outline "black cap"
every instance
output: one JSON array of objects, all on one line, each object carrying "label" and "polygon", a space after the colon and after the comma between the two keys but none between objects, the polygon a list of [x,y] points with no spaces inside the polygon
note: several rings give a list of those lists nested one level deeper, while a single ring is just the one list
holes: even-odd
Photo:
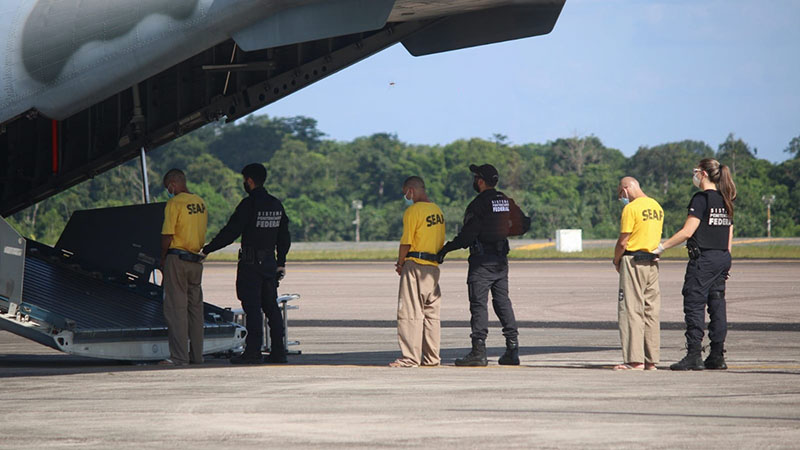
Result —
[{"label": "black cap", "polygon": [[476,176],[484,180],[488,184],[486,185],[495,186],[499,179],[498,172],[495,167],[489,164],[486,164],[479,166],[473,164],[469,166],[470,171]]}]

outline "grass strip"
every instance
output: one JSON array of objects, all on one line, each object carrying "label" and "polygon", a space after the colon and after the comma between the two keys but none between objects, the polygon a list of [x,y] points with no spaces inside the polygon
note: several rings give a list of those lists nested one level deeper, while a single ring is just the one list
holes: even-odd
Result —
[{"label": "grass strip", "polygon": [[[303,251],[290,251],[289,259],[293,261],[394,261],[397,256],[397,250],[305,250]],[[509,255],[509,259],[516,260],[547,260],[551,259],[576,260],[610,260],[613,256],[613,247],[602,247],[598,248],[588,248],[581,252],[567,253],[558,252],[553,248],[547,248],[532,250],[512,250]],[[733,246],[732,255],[734,259],[800,259],[800,246],[792,245],[748,246]],[[682,247],[676,247],[666,251],[661,259],[668,260],[688,260],[686,249]],[[209,261],[236,261],[237,255],[233,253],[215,253],[209,256]],[[469,255],[467,250],[459,250],[447,254],[447,260],[466,260]]]}]

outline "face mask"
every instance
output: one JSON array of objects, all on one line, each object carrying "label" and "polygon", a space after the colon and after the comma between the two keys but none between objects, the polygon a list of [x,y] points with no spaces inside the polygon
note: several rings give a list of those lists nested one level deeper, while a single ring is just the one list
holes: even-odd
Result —
[{"label": "face mask", "polygon": [[414,204],[413,197],[411,198],[409,198],[404,194],[403,198],[406,205],[409,206],[413,205]]},{"label": "face mask", "polygon": [[623,189],[622,193],[618,199],[623,205],[624,206],[630,203],[630,201]]},{"label": "face mask", "polygon": [[170,199],[174,198],[175,194],[173,194],[169,188],[168,186],[167,188],[168,198]]},{"label": "face mask", "polygon": [[693,183],[695,187],[700,188],[700,185],[701,181],[696,172],[694,175],[693,173]]},{"label": "face mask", "polygon": [[475,179],[472,186],[474,190],[478,193],[480,193],[480,187],[479,187],[477,179]]},{"label": "face mask", "polygon": [[244,182],[243,185],[245,191],[249,194],[251,191],[247,182]]}]

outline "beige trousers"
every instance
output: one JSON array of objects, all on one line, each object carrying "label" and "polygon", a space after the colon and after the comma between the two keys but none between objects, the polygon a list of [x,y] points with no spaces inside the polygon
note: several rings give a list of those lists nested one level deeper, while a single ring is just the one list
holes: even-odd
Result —
[{"label": "beige trousers", "polygon": [[632,256],[622,256],[620,270],[618,313],[619,326],[623,357],[624,363],[658,363],[660,356],[660,323],[659,319],[660,303],[659,270],[657,262],[635,262]]},{"label": "beige trousers", "polygon": [[398,339],[402,355],[402,361],[410,365],[438,365],[440,361],[440,305],[441,295],[439,285],[440,270],[437,266],[420,264],[406,259],[401,274],[398,301],[397,319]]},{"label": "beige trousers", "polygon": [[164,295],[163,312],[168,328],[168,335],[170,354],[170,359],[174,362],[180,364],[203,362],[203,339],[204,333],[203,300],[201,284],[203,266],[199,263],[195,263],[181,260],[178,256],[169,254],[166,258],[163,275],[163,283]]}]

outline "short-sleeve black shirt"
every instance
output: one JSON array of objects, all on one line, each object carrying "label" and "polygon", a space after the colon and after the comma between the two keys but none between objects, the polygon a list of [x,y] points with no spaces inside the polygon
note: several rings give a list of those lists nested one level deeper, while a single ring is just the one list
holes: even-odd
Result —
[{"label": "short-sleeve black shirt", "polygon": [[725,206],[722,195],[717,190],[707,190],[705,191],[696,193],[692,198],[688,207],[688,214],[700,219],[700,225],[690,239],[701,249],[715,249],[728,250],[729,230],[733,222]]}]

